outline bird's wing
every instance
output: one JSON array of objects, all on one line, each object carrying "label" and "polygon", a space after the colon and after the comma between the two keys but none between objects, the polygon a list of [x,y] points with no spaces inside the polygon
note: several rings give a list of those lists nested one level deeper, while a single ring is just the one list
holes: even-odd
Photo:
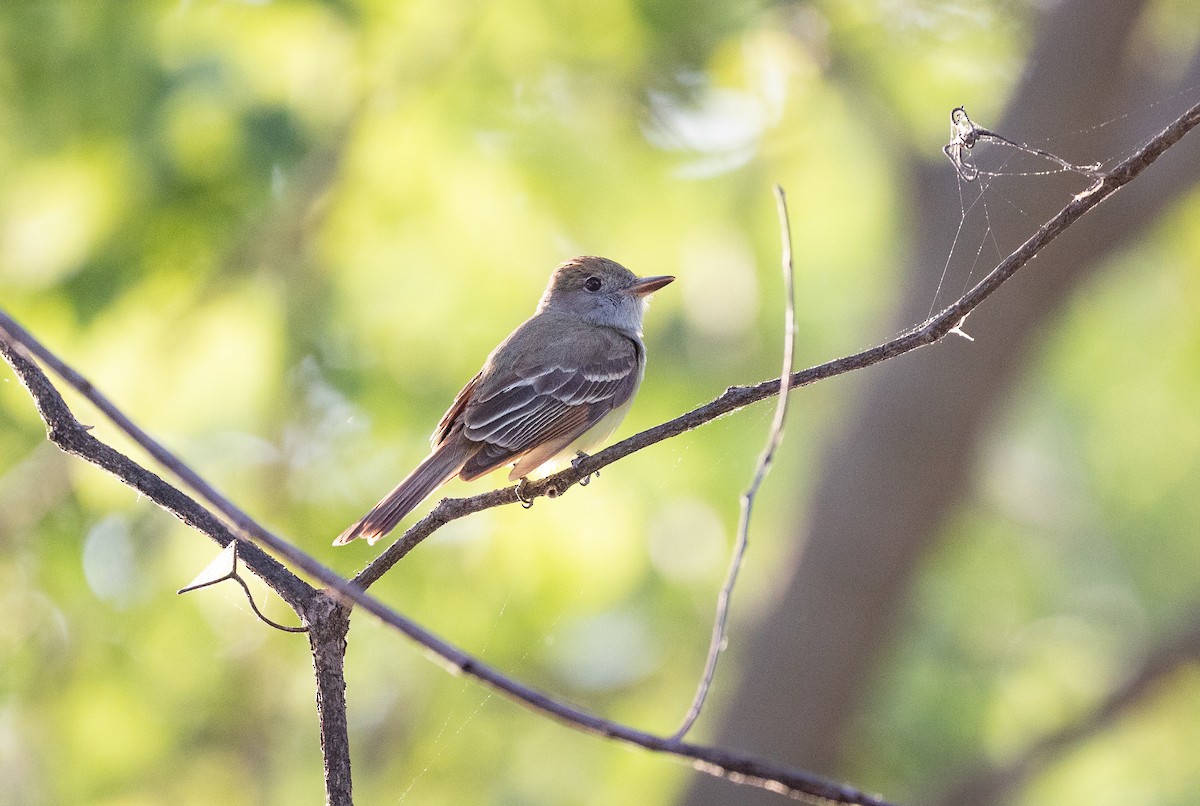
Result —
[{"label": "bird's wing", "polygon": [[465,385],[456,396],[454,400],[439,422],[431,438],[432,446],[436,448],[441,445],[454,430],[457,423],[470,400],[474,391],[482,376],[481,371]]},{"label": "bird's wing", "polygon": [[576,341],[569,356],[553,348],[542,351],[541,359],[522,362],[503,374],[492,371],[485,388],[476,388],[462,411],[463,433],[471,441],[480,445],[479,449],[461,470],[462,478],[469,480],[515,460],[525,453],[551,442],[571,443],[614,409],[627,402],[637,388],[641,369],[641,348],[634,340],[614,332],[599,334],[584,348]]}]

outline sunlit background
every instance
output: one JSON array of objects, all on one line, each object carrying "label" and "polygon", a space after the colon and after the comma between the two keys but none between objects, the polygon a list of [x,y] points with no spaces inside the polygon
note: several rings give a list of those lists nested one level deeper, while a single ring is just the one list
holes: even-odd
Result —
[{"label": "sunlit background", "polygon": [[[441,411],[501,337],[530,313],[553,265],[575,254],[605,254],[641,274],[676,274],[679,281],[655,295],[647,320],[648,375],[620,438],[778,371],[782,310],[773,184],[789,191],[796,242],[800,364],[813,364],[895,336],[894,300],[910,293],[943,304],[1027,230],[951,243],[959,217],[946,221],[940,261],[900,288],[913,204],[902,150],[938,167],[946,197],[959,194],[950,165],[939,166],[950,108],[964,102],[985,126],[997,120],[1021,74],[1044,3],[1001,0],[823,0],[779,3],[658,0],[530,2],[148,0],[144,2],[9,2],[0,7],[0,305],[243,508],[324,562],[350,575],[378,550],[329,544],[419,460]],[[916,575],[898,631],[857,715],[840,777],[911,803],[970,762],[999,762],[1086,711],[1191,607],[1200,578],[1200,197],[1193,193],[1063,309],[990,433],[971,492]],[[0,804],[295,804],[321,801],[321,764],[307,642],[262,626],[233,585],[175,597],[217,550],[109,476],[50,447],[28,396],[5,368],[0,389]],[[763,404],[632,456],[559,500],[486,512],[440,530],[373,589],[385,601],[491,665],[592,711],[655,733],[673,732],[693,693],[744,487],[771,417]],[[446,673],[397,635],[360,616],[351,627],[347,674],[356,799],[365,804],[667,804],[681,799],[695,774],[686,766],[573,732]],[[1018,792],[1019,803],[1193,803],[1200,788],[1200,666],[1162,680],[1160,693]],[[796,393],[784,449],[760,500],[747,567],[734,600],[733,647],[776,601],[827,446],[860,387],[842,380]],[[1200,36],[1196,10],[1185,0],[1153,2],[1138,31],[1149,72],[1180,70]],[[746,657],[731,650],[694,738],[713,741]],[[1083,142],[1109,114],[1021,135]],[[132,450],[91,408],[68,396],[98,436]],[[294,616],[259,586],[263,609],[284,623]],[[444,493],[465,496],[503,483],[500,474]],[[1141,100],[1183,108],[1191,97]],[[940,293],[941,260],[955,256]]]}]

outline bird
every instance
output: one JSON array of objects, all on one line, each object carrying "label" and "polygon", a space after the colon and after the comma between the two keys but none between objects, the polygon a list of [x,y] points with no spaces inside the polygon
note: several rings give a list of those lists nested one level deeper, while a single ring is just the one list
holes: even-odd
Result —
[{"label": "bird", "polygon": [[628,411],[643,377],[647,354],[642,339],[642,324],[649,296],[676,279],[669,275],[639,277],[616,261],[597,256],[578,256],[555,268],[532,316],[520,325],[490,353],[479,372],[462,388],[431,435],[432,452],[373,508],[338,536],[333,545],[344,545],[363,537],[371,545],[394,529],[401,520],[437,489],[456,476],[468,482],[510,464],[509,481],[549,476],[608,439]]}]

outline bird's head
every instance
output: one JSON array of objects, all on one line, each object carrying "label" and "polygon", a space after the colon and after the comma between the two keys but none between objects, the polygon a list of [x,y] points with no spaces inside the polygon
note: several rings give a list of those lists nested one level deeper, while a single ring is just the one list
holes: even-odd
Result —
[{"label": "bird's head", "polygon": [[555,269],[538,306],[539,313],[548,310],[564,315],[577,318],[586,323],[610,327],[639,336],[648,295],[673,281],[675,277],[665,275],[640,278],[621,264],[606,258],[595,256],[582,256],[568,260]]}]

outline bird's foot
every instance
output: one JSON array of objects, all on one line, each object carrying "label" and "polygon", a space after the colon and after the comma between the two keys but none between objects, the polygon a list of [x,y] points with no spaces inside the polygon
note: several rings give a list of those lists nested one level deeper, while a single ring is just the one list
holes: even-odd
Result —
[{"label": "bird's foot", "polygon": [[[576,458],[572,459],[571,464],[572,468],[578,470],[579,463],[588,458],[588,454],[578,450]],[[597,470],[592,474],[587,475],[578,482],[581,487],[586,487],[590,482],[593,476],[599,477],[601,471]]]},{"label": "bird's foot", "polygon": [[525,496],[526,491],[528,487],[528,478],[522,477],[516,486],[515,493],[519,502],[524,509],[528,509],[532,507],[534,503],[534,498]]}]

